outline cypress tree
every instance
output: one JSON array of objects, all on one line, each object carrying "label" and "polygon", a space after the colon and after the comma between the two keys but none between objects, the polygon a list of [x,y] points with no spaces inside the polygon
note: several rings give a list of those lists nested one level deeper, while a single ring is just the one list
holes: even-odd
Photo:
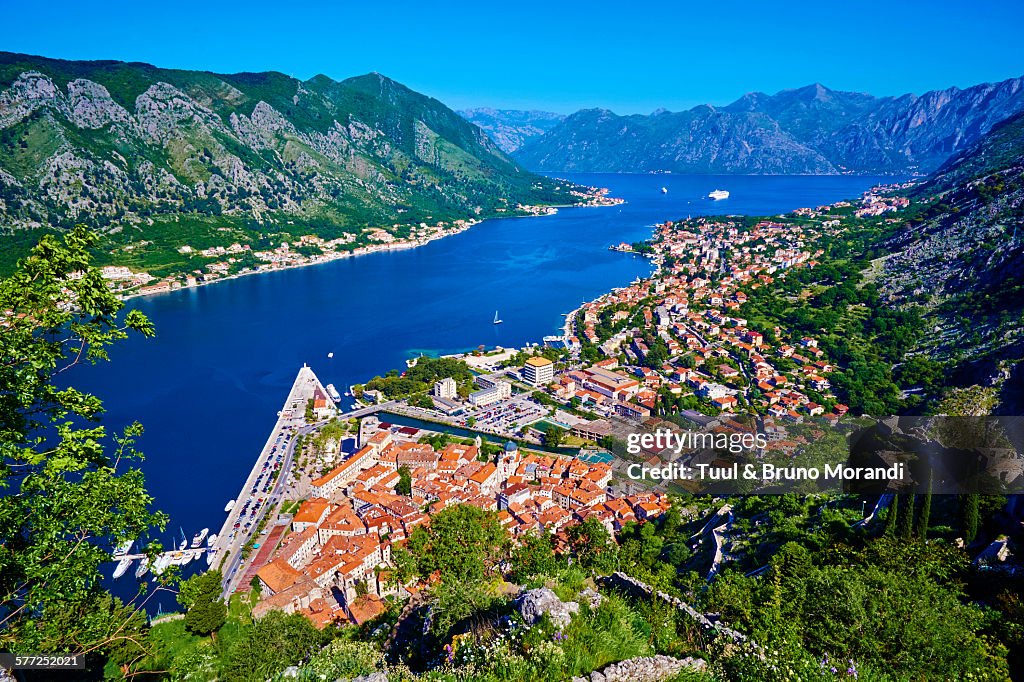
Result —
[{"label": "cypress tree", "polygon": [[922,540],[925,540],[929,529],[932,492],[932,474],[929,473],[928,487],[926,492],[923,497],[922,505],[918,515],[917,524],[915,530],[915,535]]},{"label": "cypress tree", "polygon": [[884,530],[884,535],[891,536],[895,534],[896,525],[896,521],[899,509],[898,503],[899,499],[899,495],[893,495],[891,502],[886,511],[886,520]]},{"label": "cypress tree", "polygon": [[909,539],[912,534],[914,519],[914,511],[915,495],[904,495],[904,503],[901,507],[898,523],[898,536],[903,539]]},{"label": "cypress tree", "polygon": [[976,539],[979,525],[979,495],[973,493],[966,496],[963,517],[963,530],[964,538],[967,543],[971,543]]}]

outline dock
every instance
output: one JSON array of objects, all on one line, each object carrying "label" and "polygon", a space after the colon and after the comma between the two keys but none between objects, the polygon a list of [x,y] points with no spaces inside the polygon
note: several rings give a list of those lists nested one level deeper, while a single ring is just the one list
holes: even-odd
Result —
[{"label": "dock", "polygon": [[[277,420],[259,456],[256,460],[220,530],[211,551],[212,555],[211,566],[220,568],[224,576],[223,593],[226,597],[235,589],[244,573],[241,551],[251,539],[268,512],[277,509],[288,480],[292,466],[296,436],[307,433],[316,427],[305,422],[305,410],[307,402],[317,390],[328,396],[326,389],[308,366],[304,365],[299,371]],[[277,475],[271,483],[269,478],[276,471]],[[270,489],[263,490],[269,483]]]}]

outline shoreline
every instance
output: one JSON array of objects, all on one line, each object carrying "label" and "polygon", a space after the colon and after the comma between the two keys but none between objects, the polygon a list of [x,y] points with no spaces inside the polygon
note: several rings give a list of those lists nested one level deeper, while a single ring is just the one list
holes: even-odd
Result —
[{"label": "shoreline", "polygon": [[504,216],[493,216],[481,219],[470,219],[463,225],[445,230],[432,236],[412,240],[408,239],[362,247],[349,251],[334,252],[322,255],[313,260],[264,269],[255,269],[188,285],[180,285],[164,291],[135,291],[117,295],[122,301],[192,290],[249,276],[265,274],[325,264],[346,258],[364,256],[393,251],[402,251],[422,247],[434,241],[458,235],[488,220],[519,219],[543,217],[554,215],[562,208],[601,208],[619,205],[626,202],[619,198],[608,199],[606,189],[604,193],[597,192],[588,195],[588,199],[608,201],[610,203],[590,203],[545,205],[543,212]]}]

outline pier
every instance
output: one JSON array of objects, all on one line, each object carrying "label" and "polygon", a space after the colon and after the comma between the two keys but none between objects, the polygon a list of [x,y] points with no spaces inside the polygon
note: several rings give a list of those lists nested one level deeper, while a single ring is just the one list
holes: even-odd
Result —
[{"label": "pier", "polygon": [[305,407],[318,388],[326,397],[326,389],[308,366],[304,365],[299,371],[277,420],[263,448],[224,522],[211,549],[211,566],[220,567],[224,577],[223,587],[225,597],[233,591],[242,575],[243,558],[241,551],[257,531],[261,522],[268,513],[277,509],[291,469],[296,438],[316,428],[305,422]]}]

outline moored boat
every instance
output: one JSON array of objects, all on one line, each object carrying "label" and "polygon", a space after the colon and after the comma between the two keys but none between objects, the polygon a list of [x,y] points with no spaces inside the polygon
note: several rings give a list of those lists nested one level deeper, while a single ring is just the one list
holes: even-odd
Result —
[{"label": "moored boat", "polygon": [[134,540],[128,539],[119,544],[113,551],[113,556],[116,557],[122,556],[128,553],[134,543]]},{"label": "moored boat", "polygon": [[341,397],[337,390],[333,384],[327,384],[325,388],[328,394],[332,400],[336,403],[340,403]]},{"label": "moored boat", "polygon": [[148,571],[150,567],[150,563],[148,558],[142,558],[135,572],[136,579],[142,578]]},{"label": "moored boat", "polygon": [[113,578],[117,579],[124,575],[135,559],[129,558],[122,558],[118,563],[113,573]]},{"label": "moored boat", "polygon": [[172,553],[166,553],[158,556],[151,569],[155,577],[161,574],[170,566],[173,561]]},{"label": "moored boat", "polygon": [[192,548],[196,548],[200,546],[208,534],[210,529],[204,527],[199,533],[195,534],[192,540],[191,545]]},{"label": "moored boat", "polygon": [[227,513],[231,511],[236,503],[236,500],[232,499],[225,505],[224,512]]}]

